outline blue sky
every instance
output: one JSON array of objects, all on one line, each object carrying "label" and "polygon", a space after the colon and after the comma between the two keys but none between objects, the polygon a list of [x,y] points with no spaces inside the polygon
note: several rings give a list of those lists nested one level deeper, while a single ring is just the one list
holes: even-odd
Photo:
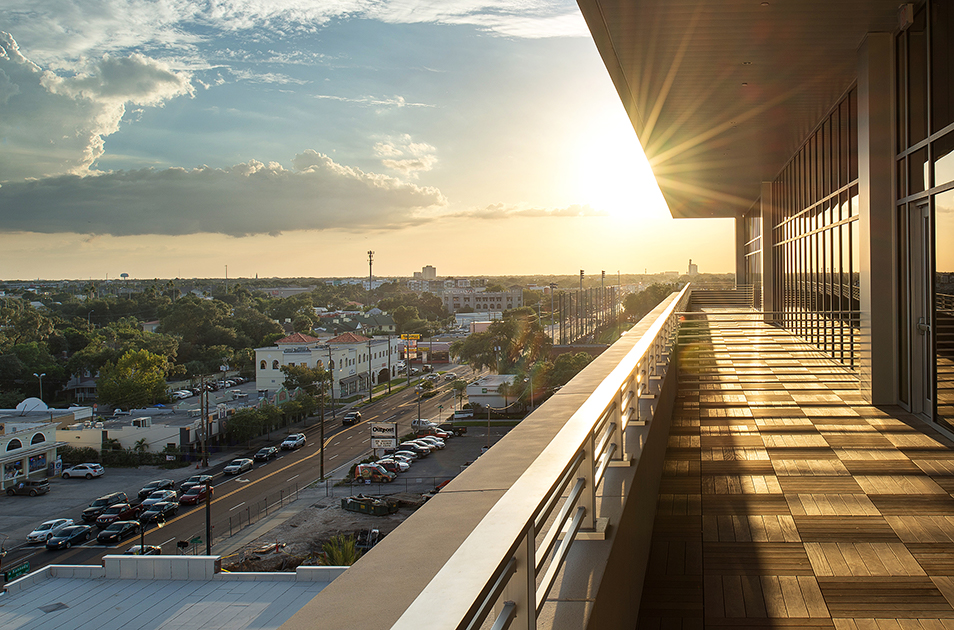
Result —
[{"label": "blue sky", "polygon": [[731,221],[672,221],[574,2],[290,0],[6,0],[0,22],[0,244],[0,278],[117,277],[186,277],[229,276],[335,276],[364,274],[367,249],[376,250],[376,273],[405,276],[431,263],[442,275],[558,273],[684,269],[690,256],[705,271],[730,271],[731,249],[710,247],[714,232],[731,244]]}]

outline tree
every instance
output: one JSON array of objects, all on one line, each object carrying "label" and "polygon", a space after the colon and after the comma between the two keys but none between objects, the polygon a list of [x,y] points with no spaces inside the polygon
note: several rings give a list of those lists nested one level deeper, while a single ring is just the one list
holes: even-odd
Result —
[{"label": "tree", "polygon": [[96,384],[100,401],[108,405],[128,409],[163,402],[170,402],[166,380],[166,357],[152,353],[147,350],[126,352],[116,363],[107,363],[101,370]]},{"label": "tree", "polygon": [[226,433],[231,441],[238,442],[245,442],[250,443],[251,439],[261,434],[265,427],[266,418],[263,412],[254,408],[244,408],[236,410],[226,425]]},{"label": "tree", "polygon": [[329,374],[323,367],[319,366],[312,368],[305,365],[298,365],[290,366],[286,365],[281,367],[281,372],[285,375],[284,386],[286,390],[292,391],[298,388],[307,391],[316,391],[318,383],[328,380]]},{"label": "tree", "polygon": [[547,355],[553,342],[546,333],[532,309],[524,307],[508,312],[503,320],[497,320],[484,332],[471,334],[466,339],[454,341],[450,349],[451,354],[477,371],[485,367],[491,368],[502,374],[518,373]]},{"label": "tree", "polygon": [[362,553],[356,546],[356,538],[352,535],[338,534],[322,545],[323,552],[319,562],[326,566],[351,566],[361,557]]},{"label": "tree", "polygon": [[457,399],[458,405],[460,407],[462,407],[463,400],[466,394],[467,383],[463,380],[459,379],[452,382],[451,387],[455,392],[455,395]]},{"label": "tree", "polygon": [[632,294],[628,294],[625,298],[623,302],[626,315],[631,321],[638,321],[644,317],[658,305],[664,299],[677,289],[677,286],[673,284],[654,283],[639,293]]},{"label": "tree", "polygon": [[561,386],[567,383],[592,361],[592,357],[588,354],[584,352],[568,353],[559,355],[555,360],[549,374],[547,385],[550,388]]}]

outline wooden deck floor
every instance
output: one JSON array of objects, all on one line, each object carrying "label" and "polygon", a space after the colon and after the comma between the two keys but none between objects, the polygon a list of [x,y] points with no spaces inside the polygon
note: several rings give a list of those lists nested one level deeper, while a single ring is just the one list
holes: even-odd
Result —
[{"label": "wooden deck floor", "polygon": [[707,322],[688,322],[681,333],[680,386],[658,502],[651,555],[642,599],[638,630],[694,628],[954,629],[954,443],[922,422],[903,414],[893,415],[864,403],[853,375],[783,331],[751,321],[718,323],[713,315]]}]

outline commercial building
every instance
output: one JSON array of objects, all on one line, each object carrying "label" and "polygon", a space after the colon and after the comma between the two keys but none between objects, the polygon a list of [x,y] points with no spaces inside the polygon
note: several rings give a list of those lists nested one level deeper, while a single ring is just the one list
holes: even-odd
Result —
[{"label": "commercial building", "polygon": [[445,289],[441,296],[443,304],[449,312],[454,313],[461,311],[502,311],[523,306],[523,290],[518,286],[504,292],[488,292],[472,289]]},{"label": "commercial building", "polygon": [[66,443],[57,440],[57,428],[92,417],[92,409],[88,407],[73,407],[66,410],[49,408],[37,398],[29,398],[14,409],[0,410],[0,491],[4,491],[20,481],[31,479],[41,479],[58,473],[57,462],[57,449]]},{"label": "commercial building", "polygon": [[501,391],[501,386],[509,387],[513,385],[516,376],[511,374],[492,374],[481,378],[468,384],[466,390],[469,402],[478,404],[485,408],[490,407],[494,409],[504,409],[514,402],[516,396]]},{"label": "commercial building", "polygon": [[256,349],[256,386],[259,391],[266,390],[274,392],[283,386],[284,377],[280,367],[299,365],[331,369],[335,398],[343,398],[369,389],[369,381],[372,387],[397,375],[397,365],[403,341],[396,337],[380,337],[372,339],[348,332],[324,341],[298,332],[276,341],[276,346]]}]

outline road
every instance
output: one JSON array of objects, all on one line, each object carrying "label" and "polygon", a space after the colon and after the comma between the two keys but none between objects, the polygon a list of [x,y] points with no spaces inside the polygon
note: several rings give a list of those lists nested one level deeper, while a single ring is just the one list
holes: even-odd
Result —
[{"label": "road", "polygon": [[[231,521],[237,529],[243,520],[246,524],[252,515],[252,506],[260,507],[264,499],[274,505],[293,493],[297,487],[302,487],[320,478],[322,452],[320,441],[321,428],[317,420],[309,419],[313,423],[302,431],[308,439],[305,446],[295,451],[283,451],[280,457],[235,477],[224,476],[221,472],[227,462],[222,462],[208,469],[214,477],[211,507],[212,521],[216,526],[215,537],[223,536]],[[399,437],[411,431],[411,420],[418,417],[447,419],[453,409],[455,393],[444,379],[438,385],[438,394],[420,402],[420,415],[418,411],[418,398],[412,387],[360,407],[362,422],[350,427],[341,426],[342,412],[325,420],[324,466],[327,475],[367,456],[370,452],[370,422],[397,422]],[[95,540],[68,550],[49,551],[43,546],[21,546],[12,550],[3,560],[3,567],[10,568],[29,560],[31,571],[49,564],[100,564],[102,556],[112,553],[120,553],[139,542],[138,536],[114,545],[98,545]],[[172,554],[176,552],[176,541],[202,539],[199,552],[204,553],[206,522],[204,506],[195,507],[183,506],[178,515],[171,519],[160,529],[153,525],[144,535],[146,545],[162,545],[163,553]],[[470,368],[454,366],[453,371],[460,376],[470,376]],[[123,488],[127,495],[134,498],[139,488]]]}]

